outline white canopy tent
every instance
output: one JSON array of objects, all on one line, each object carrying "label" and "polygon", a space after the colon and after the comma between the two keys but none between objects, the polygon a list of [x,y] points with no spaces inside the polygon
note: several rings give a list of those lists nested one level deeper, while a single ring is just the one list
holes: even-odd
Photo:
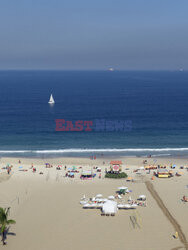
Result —
[{"label": "white canopy tent", "polygon": [[103,205],[102,208],[102,212],[105,214],[113,214],[117,213],[118,208],[117,207],[117,202],[111,200],[107,200]]}]

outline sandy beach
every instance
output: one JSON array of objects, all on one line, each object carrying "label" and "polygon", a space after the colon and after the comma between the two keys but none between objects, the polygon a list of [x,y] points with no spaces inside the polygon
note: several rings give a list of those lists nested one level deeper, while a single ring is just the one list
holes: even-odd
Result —
[{"label": "sandy beach", "polygon": [[[183,175],[179,177],[174,177],[166,179],[157,179],[151,180],[152,172],[148,175],[144,170],[141,176],[132,171],[143,165],[143,158],[131,158],[121,158],[123,170],[130,176],[134,178],[135,182],[127,182],[126,179],[117,180],[104,178],[105,168],[109,168],[110,159],[104,158],[93,160],[86,158],[53,158],[49,159],[11,158],[1,158],[0,167],[0,207],[11,207],[10,217],[16,220],[16,224],[10,227],[7,237],[7,250],[27,250],[76,249],[123,250],[121,249],[134,250],[140,249],[147,250],[188,249],[185,242],[183,242],[180,234],[178,240],[173,237],[176,229],[173,223],[168,217],[148,189],[146,182],[150,182],[166,208],[180,226],[185,238],[187,237],[188,227],[187,222],[188,216],[186,212],[188,204],[181,202],[182,196],[188,193],[187,184],[188,170],[182,169]],[[110,195],[114,195],[118,187],[123,185],[132,190],[131,195],[136,200],[141,193],[147,196],[147,207],[140,206],[135,210],[118,210],[117,214],[113,217],[102,217],[99,209],[83,209],[79,203],[81,198],[84,194],[88,197],[92,197],[99,193],[106,197]],[[80,180],[80,173],[75,174],[75,178],[69,178],[65,177],[64,165],[70,167],[74,165],[78,167],[82,166],[84,170],[89,170],[94,167],[97,166],[102,168],[102,178],[99,180],[99,173],[96,173],[96,177],[92,180]],[[188,161],[184,159],[160,158],[155,158],[158,164],[176,164],[178,172],[180,166],[187,166]],[[138,217],[139,223],[139,227],[134,228],[129,217],[134,215]],[[8,176],[5,169],[1,169],[7,164],[13,165],[11,174]],[[46,168],[44,164],[48,162],[54,166],[51,168]],[[36,173],[33,173],[31,168],[32,164],[36,169]],[[62,170],[56,170],[57,165],[62,165]],[[153,164],[153,159],[147,159],[149,164]],[[19,159],[22,163],[17,163]],[[126,200],[129,195],[125,195]],[[4,248],[1,243],[0,248]],[[39,174],[42,170],[43,174]]]}]

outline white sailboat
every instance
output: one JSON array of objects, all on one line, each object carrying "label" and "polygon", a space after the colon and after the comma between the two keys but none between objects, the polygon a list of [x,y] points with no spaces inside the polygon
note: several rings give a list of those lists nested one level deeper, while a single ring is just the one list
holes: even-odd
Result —
[{"label": "white sailboat", "polygon": [[54,104],[55,103],[52,93],[48,102],[50,104]]}]

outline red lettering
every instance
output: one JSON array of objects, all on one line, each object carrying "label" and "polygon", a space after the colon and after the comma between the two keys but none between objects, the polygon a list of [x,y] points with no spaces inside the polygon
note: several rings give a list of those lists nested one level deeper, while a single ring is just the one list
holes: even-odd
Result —
[{"label": "red lettering", "polygon": [[69,131],[70,128],[70,131],[74,131],[74,127],[72,121],[67,121],[67,126],[65,131]]},{"label": "red lettering", "polygon": [[79,120],[75,122],[75,127],[74,131],[82,131],[83,129],[83,124],[82,126],[83,122],[84,121]]},{"label": "red lettering", "polygon": [[93,125],[93,122],[91,121],[84,121],[84,126],[88,126],[85,128],[85,131],[92,131],[92,128],[89,127]]},{"label": "red lettering", "polygon": [[62,125],[65,124],[65,120],[63,119],[56,119],[56,131],[66,131],[65,128],[66,130],[65,126]]}]

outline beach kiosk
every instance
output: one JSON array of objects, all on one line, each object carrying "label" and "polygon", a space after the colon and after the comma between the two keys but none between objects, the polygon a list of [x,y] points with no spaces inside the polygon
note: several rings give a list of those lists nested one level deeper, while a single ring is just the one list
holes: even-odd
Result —
[{"label": "beach kiosk", "polygon": [[110,164],[110,169],[112,173],[117,173],[121,172],[122,168],[122,161],[111,161]]},{"label": "beach kiosk", "polygon": [[166,169],[159,169],[157,172],[157,177],[160,178],[166,178],[170,177],[170,174],[168,170]]},{"label": "beach kiosk", "polygon": [[91,180],[94,176],[91,170],[86,170],[88,171],[82,171],[80,178],[80,179],[85,180]]}]

